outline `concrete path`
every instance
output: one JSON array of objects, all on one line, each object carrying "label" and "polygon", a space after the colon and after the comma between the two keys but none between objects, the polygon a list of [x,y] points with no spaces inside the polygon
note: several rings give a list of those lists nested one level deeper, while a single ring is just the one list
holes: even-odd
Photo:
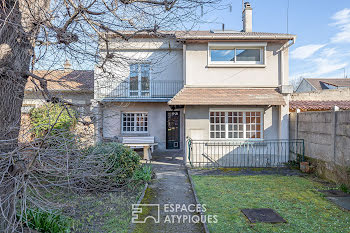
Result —
[{"label": "concrete path", "polygon": [[[147,219],[146,223],[139,223],[135,225],[134,232],[158,232],[191,233],[204,232],[203,228],[201,223],[194,223],[191,221],[183,219],[184,214],[189,218],[198,214],[185,210],[172,213],[169,205],[167,210],[163,208],[168,204],[180,204],[181,207],[185,206],[186,208],[191,204],[195,204],[193,192],[182,159],[182,153],[179,153],[177,156],[173,154],[167,157],[163,155],[153,156],[152,166],[155,171],[156,179],[148,186],[143,200],[140,204],[160,204],[160,223],[155,223],[153,219]],[[147,216],[157,216],[157,207],[143,207],[143,216],[140,218],[143,219]]]}]

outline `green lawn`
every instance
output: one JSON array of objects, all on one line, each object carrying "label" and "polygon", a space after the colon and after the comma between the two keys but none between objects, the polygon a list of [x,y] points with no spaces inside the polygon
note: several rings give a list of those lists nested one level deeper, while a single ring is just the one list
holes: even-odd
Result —
[{"label": "green lawn", "polygon": [[[206,214],[210,214],[217,215],[218,223],[207,224],[211,232],[350,232],[350,212],[342,210],[326,199],[317,190],[322,189],[322,185],[309,179],[295,176],[260,175],[258,176],[192,176],[200,203],[205,204],[207,209]],[[272,208],[280,214],[288,223],[275,224],[259,223],[251,225],[240,210],[245,208]]]}]

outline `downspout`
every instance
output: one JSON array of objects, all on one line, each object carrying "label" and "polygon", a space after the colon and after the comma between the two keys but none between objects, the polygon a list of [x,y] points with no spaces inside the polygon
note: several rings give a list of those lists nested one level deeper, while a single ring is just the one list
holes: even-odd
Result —
[{"label": "downspout", "polygon": [[[183,134],[182,134],[184,149],[184,159],[185,165],[187,164],[188,160],[191,161],[190,158],[190,152],[187,144],[186,135],[186,115],[185,117],[186,111],[186,106],[184,106],[183,111]],[[183,72],[182,70],[183,78],[183,84],[185,87],[186,81],[186,52],[187,46],[184,40],[183,45]],[[188,152],[188,157],[186,156],[187,154]]]},{"label": "downspout", "polygon": [[186,46],[185,42],[183,42],[183,62],[182,60],[183,64],[183,73],[182,71],[183,75],[183,83],[185,86],[186,82],[186,54],[187,44]]},{"label": "downspout", "polygon": [[281,64],[279,65],[281,65],[280,80],[280,85],[283,85],[284,83],[284,62],[283,51],[288,48],[295,44],[296,40],[296,39],[295,35],[292,40],[292,42],[278,50],[277,51],[280,55],[281,60]]},{"label": "downspout", "polygon": [[[283,46],[281,49],[277,50],[280,56],[280,82],[279,84],[281,88],[284,84],[285,75],[284,72],[284,60],[283,51],[294,45],[296,41],[296,37],[294,36],[291,43],[288,44]],[[279,106],[279,116],[278,133],[278,138],[281,139],[282,133],[282,106]],[[287,97],[288,101],[289,99],[289,94]]]}]

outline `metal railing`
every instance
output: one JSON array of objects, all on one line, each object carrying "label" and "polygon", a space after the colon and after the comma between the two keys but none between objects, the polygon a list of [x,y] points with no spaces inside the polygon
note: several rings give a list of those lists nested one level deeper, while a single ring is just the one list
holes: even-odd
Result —
[{"label": "metal railing", "polygon": [[300,162],[304,160],[304,140],[300,139],[292,140],[259,140],[231,141],[196,141],[189,138],[187,140],[187,160],[190,165],[196,167],[282,167],[290,163]]},{"label": "metal railing", "polygon": [[171,80],[152,80],[148,82],[137,82],[123,81],[115,82],[111,80],[110,81],[104,82],[103,85],[99,85],[96,89],[97,93],[97,97],[101,99],[105,98],[128,99],[147,99],[162,98],[169,99],[175,96],[184,86],[183,81]]}]

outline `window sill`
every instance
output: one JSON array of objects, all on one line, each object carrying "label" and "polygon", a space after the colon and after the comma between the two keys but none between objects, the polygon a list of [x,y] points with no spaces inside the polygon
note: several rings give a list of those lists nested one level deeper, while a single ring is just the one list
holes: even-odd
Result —
[{"label": "window sill", "polygon": [[207,68],[264,68],[267,66],[264,64],[210,64],[205,67]]},{"label": "window sill", "polygon": [[[262,139],[224,139],[220,140],[216,139],[215,140],[211,139],[206,143],[206,146],[267,146],[267,143]],[[227,141],[227,140],[231,140],[232,141]]]},{"label": "window sill", "polygon": [[128,136],[132,137],[145,136],[149,136],[149,133],[147,132],[123,132],[122,131],[121,136],[129,137]]}]

